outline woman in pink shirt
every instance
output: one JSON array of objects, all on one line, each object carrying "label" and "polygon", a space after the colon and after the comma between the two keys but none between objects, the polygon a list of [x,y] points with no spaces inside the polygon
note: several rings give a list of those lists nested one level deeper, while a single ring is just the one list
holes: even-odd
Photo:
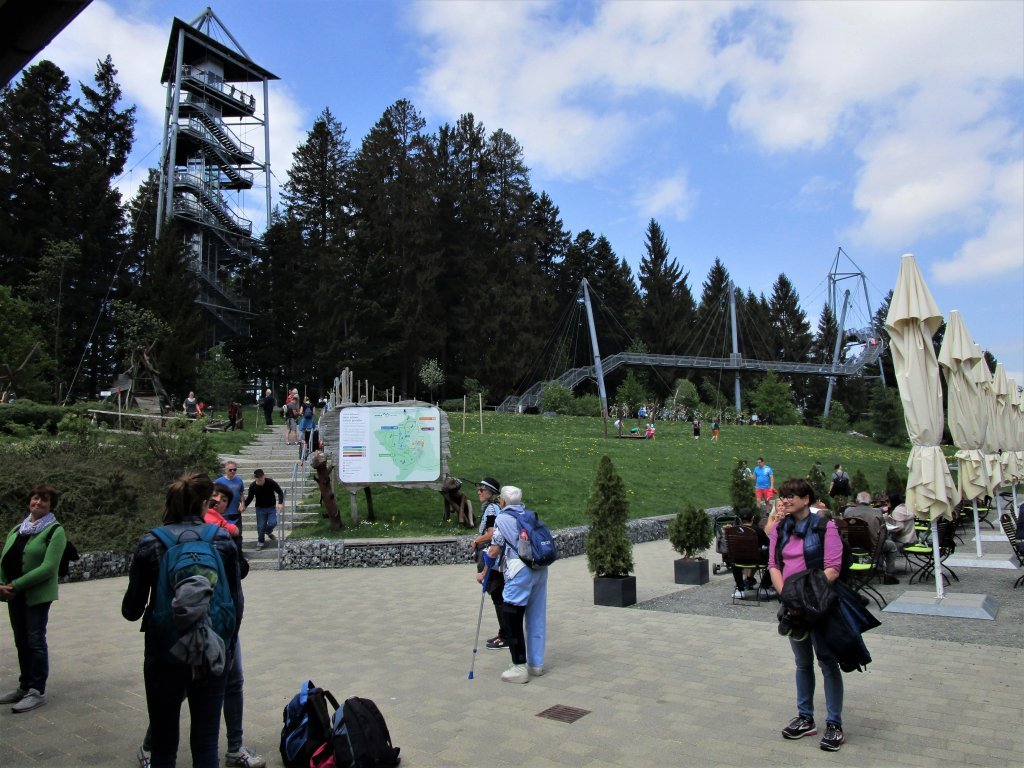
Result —
[{"label": "woman in pink shirt", "polygon": [[[786,580],[810,567],[823,568],[825,576],[830,583],[838,578],[842,562],[842,545],[835,523],[827,521],[824,537],[819,534],[819,516],[811,512],[810,505],[815,499],[814,488],[803,478],[788,478],[779,489],[779,503],[770,520],[769,555],[769,573],[777,593],[782,595]],[[813,663],[816,655],[823,676],[827,713],[825,733],[820,742],[821,750],[838,751],[845,740],[842,727],[843,682],[838,662],[814,628],[799,640],[789,636],[796,663],[797,715],[781,732],[789,740],[817,734],[814,718],[814,700],[815,678]]]}]

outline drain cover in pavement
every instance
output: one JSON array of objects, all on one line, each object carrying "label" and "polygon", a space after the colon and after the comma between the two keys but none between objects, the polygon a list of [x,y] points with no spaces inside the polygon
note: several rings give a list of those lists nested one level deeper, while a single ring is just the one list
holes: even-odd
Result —
[{"label": "drain cover in pavement", "polygon": [[579,719],[591,711],[565,705],[555,705],[541,712],[536,716],[567,723],[572,723]]}]

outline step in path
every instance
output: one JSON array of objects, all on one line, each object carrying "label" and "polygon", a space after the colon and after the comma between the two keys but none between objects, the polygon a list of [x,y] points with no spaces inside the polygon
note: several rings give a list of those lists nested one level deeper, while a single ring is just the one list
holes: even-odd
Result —
[{"label": "step in path", "polygon": [[[299,446],[287,444],[285,440],[285,426],[271,426],[271,431],[262,433],[236,454],[219,454],[222,465],[232,460],[238,465],[238,476],[245,484],[246,492],[253,479],[253,471],[261,469],[279,484],[286,494],[285,508],[278,513],[278,524],[274,531],[277,541],[266,541],[264,550],[257,549],[257,524],[255,510],[252,506],[242,512],[243,548],[252,568],[276,568],[278,561],[277,542],[288,537],[292,530],[314,522],[320,515],[319,504],[301,504],[302,499],[315,484],[310,467],[300,462]],[[296,480],[295,501],[299,503],[292,512],[293,495],[292,484],[293,472]]]}]

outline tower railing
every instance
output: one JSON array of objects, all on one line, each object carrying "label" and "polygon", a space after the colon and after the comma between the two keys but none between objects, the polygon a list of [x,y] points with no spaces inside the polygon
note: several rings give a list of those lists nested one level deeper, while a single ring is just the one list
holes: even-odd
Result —
[{"label": "tower railing", "polygon": [[244,109],[247,113],[251,114],[255,113],[255,97],[238,88],[214,73],[193,65],[182,65],[182,86],[194,83],[205,89],[212,89],[220,95],[229,99]]}]

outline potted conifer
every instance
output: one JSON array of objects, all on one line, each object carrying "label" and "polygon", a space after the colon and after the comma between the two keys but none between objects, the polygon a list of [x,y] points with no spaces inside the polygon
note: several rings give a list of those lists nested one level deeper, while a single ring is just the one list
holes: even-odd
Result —
[{"label": "potted conifer", "polygon": [[683,556],[675,561],[675,583],[684,584],[703,584],[709,581],[709,564],[706,558],[699,557],[700,553],[708,549],[714,537],[714,530],[710,519],[704,509],[695,507],[688,501],[669,524],[669,539],[674,549]]},{"label": "potted conifer", "polygon": [[586,509],[587,517],[590,523],[585,549],[589,571],[594,575],[594,604],[599,605],[624,607],[636,603],[636,578],[628,574],[634,569],[631,543],[627,535],[628,504],[624,483],[615,470],[610,458],[606,455],[601,458]]}]

